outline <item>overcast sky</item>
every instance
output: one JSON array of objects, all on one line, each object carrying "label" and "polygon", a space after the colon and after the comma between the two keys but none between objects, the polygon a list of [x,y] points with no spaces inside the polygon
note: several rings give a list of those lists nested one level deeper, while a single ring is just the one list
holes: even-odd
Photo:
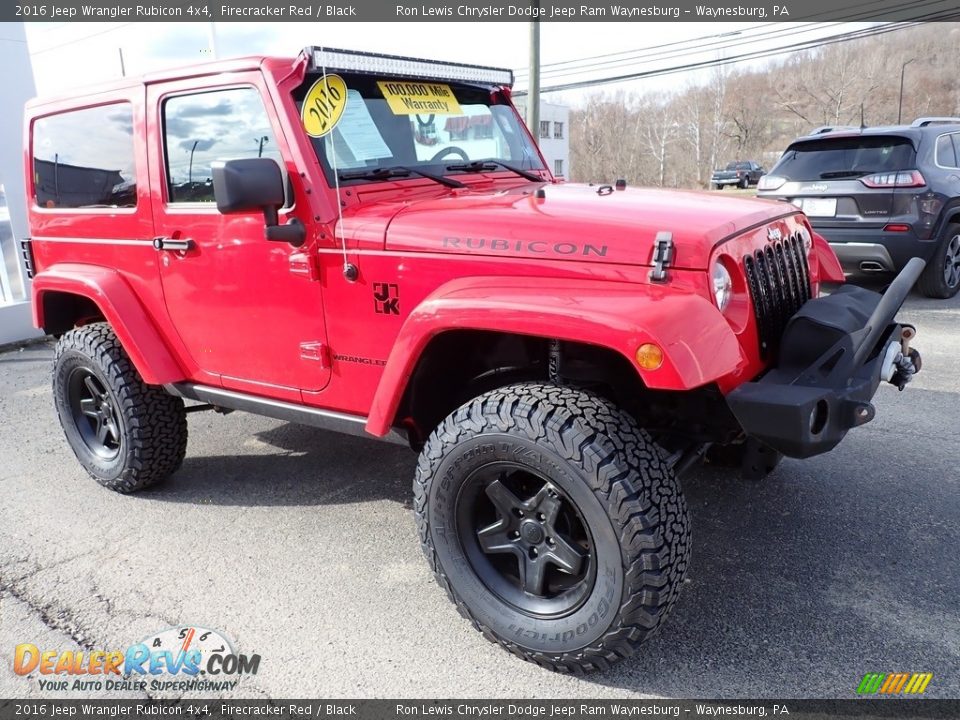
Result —
[{"label": "overcast sky", "polygon": [[[719,23],[659,22],[579,23],[547,22],[541,24],[541,61],[545,68],[543,87],[600,76],[647,70],[730,57],[749,50],[768,49],[864,27],[867,23]],[[295,55],[305,45],[326,43],[327,46],[507,67],[524,72],[528,60],[529,23],[297,23],[216,23],[214,31],[219,58],[256,54]],[[121,77],[120,48],[129,75],[211,59],[209,23],[83,23],[26,23],[26,29],[38,94],[53,94],[84,84]],[[645,91],[671,89],[703,79],[703,73],[688,73],[605,86],[609,90]],[[617,64],[618,57],[606,57],[585,73],[557,75],[570,69],[550,68],[550,64],[592,56],[649,49],[643,58]],[[589,91],[568,91],[546,99],[577,105]],[[516,88],[526,88],[525,75],[519,74]]]}]

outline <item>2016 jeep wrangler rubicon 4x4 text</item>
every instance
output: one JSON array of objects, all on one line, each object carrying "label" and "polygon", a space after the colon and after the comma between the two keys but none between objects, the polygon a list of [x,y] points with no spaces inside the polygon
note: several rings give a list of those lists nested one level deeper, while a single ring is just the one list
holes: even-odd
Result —
[{"label": "2016 jeep wrangler rubicon 4x4 text", "polygon": [[455,605],[484,635],[520,657],[566,673],[607,668],[656,632],[677,600],[691,552],[688,515],[677,477],[708,454],[762,477],[782,456],[805,457],[828,451],[851,429],[874,418],[872,398],[882,380],[903,387],[920,366],[911,328],[893,319],[925,263],[911,260],[883,295],[847,286],[821,297],[821,283],[844,280],[837,258],[792,204],[704,194],[556,183],[512,104],[510,71],[309,47],[295,59],[247,58],[152,75],[28,105],[25,132],[31,238],[23,243],[33,277],[35,324],[58,338],[53,376],[55,404],[68,442],[88,474],[113,491],[133,492],[175,473],[186,453],[188,409],[237,410],[410,444],[420,455],[413,486],[416,521],[426,558]]}]

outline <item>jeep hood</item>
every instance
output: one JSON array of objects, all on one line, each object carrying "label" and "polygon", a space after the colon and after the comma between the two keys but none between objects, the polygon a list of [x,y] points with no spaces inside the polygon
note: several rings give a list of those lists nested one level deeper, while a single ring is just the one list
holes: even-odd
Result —
[{"label": "jeep hood", "polygon": [[[720,193],[646,189],[617,190],[577,184],[538,185],[529,183],[503,190],[492,189],[486,182],[480,190],[473,187],[441,197],[397,202],[395,213],[376,203],[366,204],[373,216],[388,220],[384,240],[386,249],[396,251],[418,251],[644,265],[650,265],[655,236],[662,231],[671,231],[675,245],[674,267],[690,269],[706,269],[714,245],[749,228],[799,211],[785,203],[726,196]],[[536,197],[537,188],[543,187],[544,197]],[[360,206],[357,215],[368,215]],[[354,221],[372,220],[354,216]]]}]

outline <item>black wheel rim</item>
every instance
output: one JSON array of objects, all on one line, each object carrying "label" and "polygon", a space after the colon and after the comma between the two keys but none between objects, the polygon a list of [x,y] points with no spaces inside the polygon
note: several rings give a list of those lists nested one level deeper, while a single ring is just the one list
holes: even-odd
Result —
[{"label": "black wheel rim", "polygon": [[118,456],[122,447],[122,426],[116,401],[102,380],[87,368],[76,368],[70,374],[67,383],[68,400],[74,424],[82,440],[89,450],[98,457],[105,460],[112,460]]},{"label": "black wheel rim", "polygon": [[457,501],[457,534],[464,552],[474,571],[487,588],[504,602],[537,619],[559,617],[575,612],[590,595],[596,576],[595,550],[589,529],[576,505],[555,483],[524,466],[509,461],[489,463],[473,471],[464,482]]}]

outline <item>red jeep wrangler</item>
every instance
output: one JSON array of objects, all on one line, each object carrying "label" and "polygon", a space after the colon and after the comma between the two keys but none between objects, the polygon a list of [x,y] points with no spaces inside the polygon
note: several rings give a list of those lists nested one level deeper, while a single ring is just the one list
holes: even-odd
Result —
[{"label": "red jeep wrangler", "polygon": [[831,450],[849,429],[873,419],[872,398],[881,380],[903,386],[920,367],[910,328],[893,320],[924,262],[911,262],[883,295],[847,286],[820,298],[821,283],[844,280],[836,257],[794,205],[695,193],[556,183],[512,103],[510,71],[310,47],[295,59],[252,57],[157,74],[28,105],[25,137],[31,237],[23,246],[32,268],[35,325],[58,337],[53,378],[55,402],[68,442],[87,472],[107,488],[130,493],[175,473],[187,446],[187,411],[238,410],[408,444],[421,454],[413,484],[416,520],[427,560],[460,612],[488,637],[519,656],[558,671],[581,672],[609,666],[654,634],[677,599],[690,556],[690,525],[677,477],[707,455],[761,477],[783,456],[806,457]]}]

